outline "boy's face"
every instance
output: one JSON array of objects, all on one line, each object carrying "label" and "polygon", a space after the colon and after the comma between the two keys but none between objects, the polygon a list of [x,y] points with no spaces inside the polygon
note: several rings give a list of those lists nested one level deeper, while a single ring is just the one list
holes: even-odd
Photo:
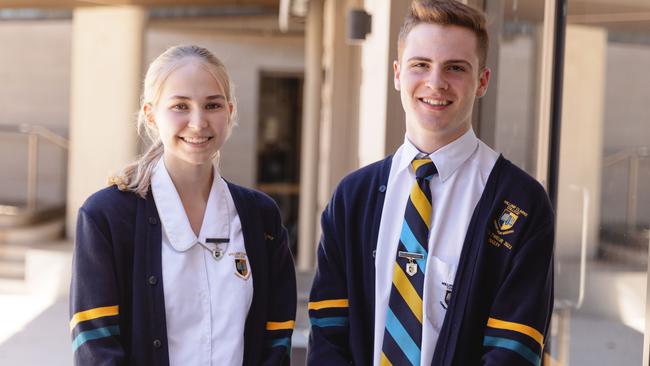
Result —
[{"label": "boy's face", "polygon": [[401,59],[394,62],[394,78],[395,88],[400,92],[402,105],[405,111],[407,138],[422,151],[430,153],[453,141],[468,131],[471,126],[471,116],[475,99],[484,95],[489,82],[490,70],[486,68],[480,70],[477,48],[477,37],[471,30],[461,27],[422,23],[414,27],[405,39]]}]

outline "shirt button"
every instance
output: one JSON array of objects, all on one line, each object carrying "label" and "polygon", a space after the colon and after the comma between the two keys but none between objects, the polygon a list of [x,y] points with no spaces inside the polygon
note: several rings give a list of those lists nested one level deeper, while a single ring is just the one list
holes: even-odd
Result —
[{"label": "shirt button", "polygon": [[157,284],[158,281],[156,276],[153,275],[148,278],[148,283],[153,286]]},{"label": "shirt button", "polygon": [[162,344],[162,342],[158,339],[154,339],[153,343],[153,347],[156,348],[161,348]]},{"label": "shirt button", "polygon": [[148,220],[151,225],[156,225],[158,221],[155,217],[149,217],[149,219]]},{"label": "shirt button", "polygon": [[385,185],[381,185],[379,188],[379,191],[383,193],[386,191],[386,187]]}]

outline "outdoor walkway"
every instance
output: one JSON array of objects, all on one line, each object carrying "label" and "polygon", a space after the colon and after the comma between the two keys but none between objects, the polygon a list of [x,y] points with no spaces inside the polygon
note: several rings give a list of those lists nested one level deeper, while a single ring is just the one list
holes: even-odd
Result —
[{"label": "outdoor walkway", "polygon": [[[38,366],[47,365],[59,366],[72,365],[72,360],[68,322],[68,302],[66,289],[57,288],[61,284],[69,284],[69,271],[61,270],[64,266],[69,265],[71,244],[58,242],[49,247],[54,247],[48,255],[47,245],[39,246],[28,261],[27,276],[38,283],[22,288],[0,282],[0,365]],[[570,326],[570,338],[571,350],[569,356],[571,366],[613,365],[636,366],[642,363],[643,334],[614,320],[605,320],[577,312],[572,315]],[[308,292],[313,274],[298,274],[299,301],[296,328],[293,339],[292,366],[305,366],[305,353],[309,327],[307,311]],[[60,273],[59,278],[53,278],[52,272],[58,268]],[[45,277],[34,277],[33,271],[45,274]]]}]

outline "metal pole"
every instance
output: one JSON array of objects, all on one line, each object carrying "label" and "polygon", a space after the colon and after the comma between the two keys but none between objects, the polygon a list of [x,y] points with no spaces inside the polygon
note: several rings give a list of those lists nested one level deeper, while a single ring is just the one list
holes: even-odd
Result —
[{"label": "metal pole", "polygon": [[27,204],[28,210],[32,211],[36,209],[37,191],[38,167],[38,135],[30,133],[28,139],[28,162],[27,185]]},{"label": "metal pole", "polygon": [[310,0],[305,35],[305,85],[303,119],[301,142],[299,218],[298,262],[297,266],[300,271],[308,271],[314,268],[317,214],[317,188],[320,118],[321,110],[322,67],[323,47],[323,0]]},{"label": "metal pole", "polygon": [[627,206],[627,213],[626,217],[627,225],[627,229],[631,230],[635,229],[637,222],[637,205],[638,207],[637,198],[638,189],[639,167],[639,155],[635,153],[630,155],[629,164]]}]

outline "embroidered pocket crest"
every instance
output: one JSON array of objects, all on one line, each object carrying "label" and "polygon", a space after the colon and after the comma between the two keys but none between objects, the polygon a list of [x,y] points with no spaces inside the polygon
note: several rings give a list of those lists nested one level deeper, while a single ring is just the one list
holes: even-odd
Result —
[{"label": "embroidered pocket crest", "polygon": [[234,252],[229,254],[234,257],[235,275],[245,280],[247,280],[250,276],[250,271],[248,262],[247,257],[245,252]]}]

